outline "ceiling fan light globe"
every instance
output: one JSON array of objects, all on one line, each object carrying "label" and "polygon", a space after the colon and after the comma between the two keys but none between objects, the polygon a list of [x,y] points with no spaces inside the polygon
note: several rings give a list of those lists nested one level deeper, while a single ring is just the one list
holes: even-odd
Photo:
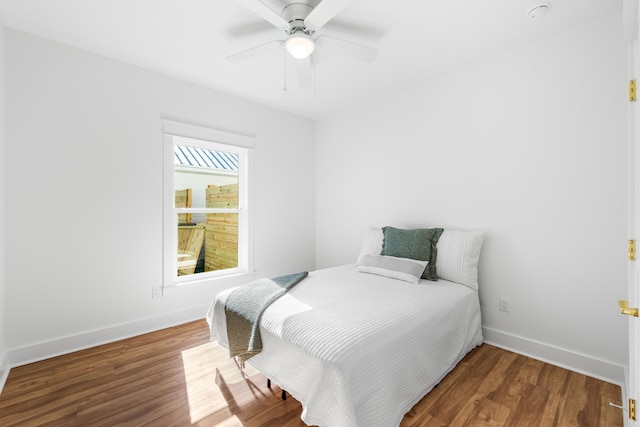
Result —
[{"label": "ceiling fan light globe", "polygon": [[285,43],[285,47],[288,53],[293,57],[297,59],[303,59],[309,57],[315,48],[315,42],[309,36],[302,34],[293,34],[286,39]]}]

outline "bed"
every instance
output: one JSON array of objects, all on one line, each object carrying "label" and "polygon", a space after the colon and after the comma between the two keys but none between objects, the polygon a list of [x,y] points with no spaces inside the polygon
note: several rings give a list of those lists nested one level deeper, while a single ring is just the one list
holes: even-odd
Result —
[{"label": "bed", "polygon": [[[266,308],[259,323],[263,349],[247,362],[302,403],[302,420],[309,425],[330,426],[397,426],[405,414],[445,376],[471,349],[482,343],[481,321],[477,279],[477,266],[483,234],[479,232],[444,230],[432,247],[437,249],[437,281],[402,276],[411,265],[397,268],[396,262],[406,262],[409,258],[380,255],[385,229],[373,228],[367,232],[357,263],[314,271],[306,278]],[[217,294],[207,314],[212,339],[228,349],[224,304],[233,288]],[[422,270],[429,262],[422,260]]]}]

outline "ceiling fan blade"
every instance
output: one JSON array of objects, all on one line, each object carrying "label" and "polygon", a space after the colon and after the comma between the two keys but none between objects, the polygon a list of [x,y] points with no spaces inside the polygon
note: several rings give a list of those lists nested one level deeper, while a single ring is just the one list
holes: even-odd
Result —
[{"label": "ceiling fan blade", "polygon": [[322,0],[309,14],[305,19],[304,22],[307,27],[314,31],[318,30],[345,8],[349,2],[349,0]]},{"label": "ceiling fan blade", "polygon": [[279,29],[286,31],[288,31],[290,27],[289,23],[285,20],[278,14],[271,9],[264,3],[260,0],[236,0],[266,20]]},{"label": "ceiling fan blade", "polygon": [[332,51],[334,51],[353,58],[366,62],[373,62],[377,56],[378,50],[373,48],[356,43],[334,37],[322,35],[318,37],[316,41],[319,47]]},{"label": "ceiling fan blade", "polygon": [[248,38],[256,36],[266,38],[269,33],[276,34],[277,38],[279,34],[279,30],[275,28],[269,23],[257,17],[255,20],[246,22],[235,26],[226,28],[225,30],[229,37],[236,39],[239,38]]},{"label": "ceiling fan blade", "polygon": [[250,48],[230,55],[225,58],[233,63],[237,63],[246,60],[259,56],[275,49],[283,46],[285,41],[279,40],[274,40],[261,45]]},{"label": "ceiling fan blade", "polygon": [[299,86],[301,88],[306,88],[312,86],[313,80],[313,73],[311,61],[309,57],[304,59],[295,59],[296,68],[297,76],[298,74]]},{"label": "ceiling fan blade", "polygon": [[345,21],[338,18],[335,18],[323,26],[323,32],[326,33],[335,35],[339,37],[364,39],[371,40],[372,42],[381,40],[385,35],[385,30],[365,24],[349,21]]}]

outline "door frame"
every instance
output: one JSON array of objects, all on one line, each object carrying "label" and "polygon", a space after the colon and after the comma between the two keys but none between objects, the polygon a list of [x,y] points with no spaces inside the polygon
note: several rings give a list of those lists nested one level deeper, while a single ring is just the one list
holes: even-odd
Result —
[{"label": "door frame", "polygon": [[[628,144],[628,225],[629,239],[639,243],[638,237],[640,233],[640,126],[640,108],[636,107],[637,102],[630,101],[627,108],[628,120],[627,128],[628,132],[627,140]],[[640,326],[636,317],[628,316],[628,362],[625,372],[625,382],[622,392],[622,405],[627,410],[623,413],[624,425],[628,427],[635,427],[640,426],[637,413],[636,420],[630,420],[628,409],[629,399],[634,399],[637,403],[640,390]],[[640,20],[638,0],[624,0],[623,8],[624,39],[628,49],[628,67],[627,76],[629,81],[638,81],[637,74],[640,69],[640,59],[638,31]],[[628,261],[628,291],[627,299],[631,307],[640,307],[640,261],[636,259]]]}]

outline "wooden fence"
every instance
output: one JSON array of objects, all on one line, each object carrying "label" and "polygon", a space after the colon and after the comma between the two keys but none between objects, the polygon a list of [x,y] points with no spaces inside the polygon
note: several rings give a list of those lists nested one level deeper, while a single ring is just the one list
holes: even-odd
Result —
[{"label": "wooden fence", "polygon": [[[202,249],[204,249],[204,271],[212,271],[238,267],[238,213],[213,213],[206,215],[205,224],[191,224],[192,214],[179,214],[178,239],[178,275],[194,274]],[[209,185],[206,191],[206,208],[238,208],[238,184],[231,184],[222,186]],[[191,189],[176,190],[176,207],[192,207]]]},{"label": "wooden fence", "polygon": [[[192,207],[192,188],[181,190],[176,190],[175,195],[175,208],[188,208]],[[178,213],[178,224],[190,224],[192,220],[192,214],[188,213]]]},{"label": "wooden fence", "polygon": [[[238,265],[238,213],[214,213],[206,215],[205,230],[205,271],[211,271],[230,268],[236,268]],[[238,184],[230,184],[222,186],[209,185],[206,191],[206,208],[238,208]]]}]

